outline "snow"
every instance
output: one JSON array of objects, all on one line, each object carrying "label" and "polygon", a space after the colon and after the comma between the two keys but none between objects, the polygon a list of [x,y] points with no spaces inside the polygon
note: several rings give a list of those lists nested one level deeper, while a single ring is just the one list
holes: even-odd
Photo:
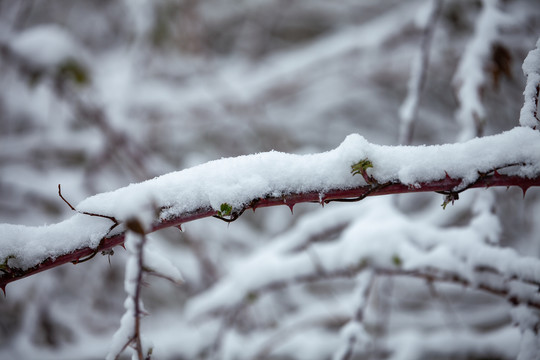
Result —
[{"label": "snow", "polygon": [[492,50],[492,45],[498,40],[500,27],[511,25],[511,18],[499,9],[499,0],[483,0],[481,13],[476,23],[474,36],[467,46],[456,71],[453,81],[457,89],[457,97],[459,104],[459,108],[456,113],[456,117],[462,129],[459,139],[461,141],[470,139],[478,135],[477,130],[478,126],[485,122],[486,113],[481,96],[481,92],[486,80],[485,65],[488,60]]},{"label": "snow", "polygon": [[423,33],[421,45],[413,58],[408,85],[407,95],[399,110],[400,121],[399,144],[409,145],[411,141],[413,126],[417,115],[421,92],[425,82],[426,75],[429,59],[429,53],[437,19],[440,12],[441,2],[437,0],[433,0],[423,5],[418,12],[415,23],[418,28],[422,29]]},{"label": "snow", "polygon": [[42,260],[48,257],[54,258],[80,248],[89,247],[94,248],[107,233],[112,224],[110,220],[98,217],[77,214],[72,217],[58,224],[36,227],[31,227],[20,225],[0,224],[0,259],[7,262],[10,267],[25,269],[35,266]]},{"label": "snow", "polygon": [[[147,340],[140,332],[140,327],[136,329],[136,317],[141,318],[145,312],[142,300],[138,297],[137,292],[143,284],[139,279],[140,274],[145,270],[140,266],[139,259],[140,252],[145,250],[144,245],[145,241],[141,235],[128,231],[125,244],[129,256],[127,261],[124,282],[124,288],[127,295],[124,303],[125,311],[122,317],[120,326],[113,336],[111,344],[110,350],[106,357],[107,360],[114,360],[120,355],[126,346],[126,344],[130,344],[135,341],[135,336],[138,336],[141,343],[143,354],[148,354],[153,345],[151,341]],[[142,256],[143,262],[142,267],[146,265],[144,256]],[[137,358],[132,348],[133,358]]]},{"label": "snow", "polygon": [[[168,207],[162,214],[162,219],[209,206],[216,210],[220,209],[221,204],[226,203],[237,209],[247,204],[254,199],[269,196],[279,197],[287,194],[314,191],[326,192],[330,189],[346,189],[366,184],[360,176],[350,176],[350,165],[367,158],[375,165],[367,171],[379,182],[396,181],[411,185],[427,181],[444,179],[447,173],[451,178],[462,178],[464,186],[475,181],[481,172],[488,172],[504,165],[522,163],[532,164],[524,175],[531,177],[540,172],[539,133],[527,128],[516,128],[501,134],[472,140],[466,143],[416,147],[400,146],[395,147],[370,144],[359,134],[349,135],[342,144],[334,150],[319,154],[299,155],[281,153],[276,151],[213,161],[182,171],[170,173],[157,178],[107,193],[99,194],[83,201],[77,206],[78,210],[114,216],[119,220],[125,220],[127,215],[153,204],[158,207]],[[516,143],[522,144],[519,150],[514,149]]]},{"label": "snow", "polygon": [[[83,246],[95,247],[113,223],[107,219],[74,213],[59,199],[55,188],[60,181],[66,197],[80,210],[113,215],[121,221],[139,217],[147,229],[160,213],[162,220],[202,208],[207,213],[227,201],[237,210],[255,197],[279,195],[310,189],[323,200],[325,189],[364,186],[363,177],[350,174],[350,165],[367,158],[375,165],[366,171],[377,181],[400,181],[419,189],[423,179],[462,178],[464,187],[484,172],[511,161],[527,162],[503,171],[526,176],[538,176],[538,135],[529,129],[516,129],[501,135],[455,145],[386,148],[398,139],[398,113],[410,73],[410,91],[421,73],[410,62],[419,47],[419,30],[428,24],[436,0],[373,2],[289,2],[285,12],[279,0],[185,2],[181,4],[129,0],[121,2],[75,2],[66,7],[52,2],[8,2],[0,12],[0,46],[14,52],[0,61],[2,82],[0,139],[0,212],[6,222],[41,226],[0,225],[0,264],[23,269]],[[144,248],[145,276],[144,302],[151,314],[143,321],[143,334],[155,342],[154,355],[158,359],[233,358],[238,360],[268,357],[328,359],[354,347],[353,357],[390,358],[513,358],[535,358],[538,340],[530,328],[536,317],[530,307],[520,307],[511,319],[509,298],[484,292],[481,286],[491,286],[525,303],[540,304],[535,283],[540,277],[538,255],[538,189],[530,189],[524,200],[518,188],[468,189],[454,205],[441,210],[442,195],[420,193],[368,198],[355,204],[297,205],[293,216],[285,206],[249,211],[230,226],[211,217],[150,235]],[[514,71],[537,40],[529,25],[538,23],[540,8],[528,0],[506,2],[444,2],[444,16],[437,22],[426,86],[420,97],[412,97],[405,115],[417,121],[413,143],[439,144],[455,142],[456,133],[466,129],[460,141],[475,137],[473,120],[466,126],[449,120],[457,109],[449,81],[462,58],[464,66],[464,107],[474,110],[477,100],[487,113],[485,133],[498,133],[516,125],[524,77],[515,70],[498,92],[487,89],[493,39],[510,51]],[[137,271],[137,263],[122,275],[129,254],[118,247],[114,256],[99,256],[77,267],[70,264],[12,283],[1,303],[0,358],[47,359],[104,358],[120,321],[133,322],[132,303],[126,303],[122,283]],[[55,72],[63,60],[84,55],[85,50],[94,57],[87,64],[91,80],[85,87],[73,87]],[[534,104],[538,53],[533,51],[522,69],[529,78],[521,124],[538,129]],[[79,106],[102,110],[104,123],[123,139],[116,141],[91,118],[74,116]],[[462,278],[470,286],[416,278],[407,272]],[[489,10],[514,17],[510,31],[484,31],[504,23],[495,16],[485,18]],[[112,345],[124,345],[134,325],[122,326]],[[358,336],[373,341],[369,349],[349,341]],[[43,75],[36,79],[27,72],[34,62]],[[372,285],[359,280],[371,271],[375,274]],[[151,277],[152,272],[175,281],[180,286]],[[340,148],[320,155],[354,132]],[[477,87],[485,87],[484,98],[478,98]],[[253,153],[245,157],[207,160]]]},{"label": "snow", "polygon": [[148,235],[149,242],[145,244],[144,249],[144,263],[145,271],[148,273],[164,277],[178,284],[184,283],[184,279],[178,268],[172,263],[170,259],[164,256],[162,252],[155,247],[153,239]]},{"label": "snow", "polygon": [[537,92],[537,88],[540,83],[540,37],[536,44],[536,49],[530,51],[523,63],[523,71],[527,79],[526,86],[524,92],[524,103],[520,115],[520,123],[522,126],[537,127],[540,121],[538,117],[539,109],[538,103],[539,97]]},{"label": "snow", "polygon": [[[166,208],[161,214],[161,220],[207,207],[219,210],[222,203],[228,203],[233,209],[239,209],[255,199],[270,196],[278,197],[293,193],[316,191],[322,193],[331,189],[345,189],[366,185],[362,176],[351,176],[351,165],[366,158],[373,162],[373,168],[368,169],[368,173],[380,183],[396,181],[415,186],[422,182],[442,179],[447,176],[463,179],[462,186],[475,182],[481,172],[488,172],[499,167],[511,164],[529,164],[525,170],[512,170],[518,175],[530,177],[540,174],[540,133],[529,128],[519,127],[498,135],[474,139],[464,143],[429,146],[384,146],[371,144],[358,134],[349,135],[338,148],[324,153],[303,155],[287,154],[274,151],[212,161],[186,170],[171,173],[143,182],[87,198],[76,206],[77,211],[112,216],[121,222],[144,213],[144,221],[148,226],[157,208]],[[0,259],[7,259],[10,255],[16,257],[9,260],[9,265],[25,269],[35,265],[47,257],[55,257],[83,247],[95,247],[111,225],[110,220],[78,214],[62,223],[38,228],[4,224],[0,226],[1,242]],[[519,150],[514,146],[519,143]]]},{"label": "snow", "polygon": [[61,27],[53,24],[46,24],[33,27],[17,35],[11,42],[11,47],[15,53],[34,65],[47,68],[56,66],[63,61],[69,58],[76,59],[80,58],[83,51],[77,44],[76,40],[71,35],[71,34]]},{"label": "snow", "polygon": [[460,358],[475,357],[475,354],[480,354],[484,356],[491,353],[495,357],[514,358],[518,352],[518,348],[514,345],[519,342],[519,333],[513,329],[497,330],[487,334],[463,329],[460,332],[450,329],[443,331],[428,331],[420,333],[413,331],[404,333],[391,340],[391,347],[400,350],[395,352],[388,358],[392,360],[403,360],[425,358],[447,358],[448,355]]},{"label": "snow", "polygon": [[363,323],[356,321],[352,321],[347,324],[341,329],[342,347],[337,350],[333,357],[334,360],[346,359],[345,354],[352,350],[349,346],[352,346],[356,348],[353,353],[361,353],[366,351],[369,347],[373,341],[370,335],[366,330]]}]

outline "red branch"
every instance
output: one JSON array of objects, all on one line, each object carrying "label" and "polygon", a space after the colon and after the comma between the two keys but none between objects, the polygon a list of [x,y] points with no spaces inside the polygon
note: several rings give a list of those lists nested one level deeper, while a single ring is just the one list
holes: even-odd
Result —
[{"label": "red branch", "polygon": [[[281,205],[285,205],[291,208],[296,204],[309,202],[316,203],[325,203],[347,199],[359,199],[368,196],[423,192],[451,192],[461,184],[461,179],[454,179],[447,177],[440,180],[422,183],[417,186],[413,186],[397,183],[376,187],[369,185],[345,190],[337,189],[329,190],[323,193],[319,192],[294,193],[281,197],[270,197],[255,199],[241,211],[251,209]],[[24,270],[10,268],[8,272],[0,274],[0,288],[5,289],[6,284],[67,263],[73,262],[101,251],[105,251],[124,243],[125,233],[120,233],[103,239],[96,249],[85,247],[55,258],[49,258],[34,267]],[[496,172],[494,174],[484,176],[466,188],[476,188],[498,186],[518,186],[523,190],[524,196],[527,189],[532,186],[540,186],[540,177],[530,179],[517,176],[502,175]],[[218,215],[218,211],[208,207],[197,209],[191,212],[178,215],[172,218],[154,224],[150,232],[169,227],[178,227],[184,223],[204,218]]]}]

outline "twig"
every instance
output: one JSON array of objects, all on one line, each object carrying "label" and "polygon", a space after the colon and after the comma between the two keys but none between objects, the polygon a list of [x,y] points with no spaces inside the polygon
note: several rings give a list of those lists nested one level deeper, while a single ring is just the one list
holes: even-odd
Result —
[{"label": "twig", "polygon": [[[58,184],[58,193],[61,199],[75,212],[90,216],[99,217],[105,218],[111,220],[113,224],[108,230],[104,238],[100,242],[93,253],[86,257],[82,259],[78,258],[71,261],[73,264],[77,264],[85,262],[94,258],[96,254],[100,251],[100,249],[103,245],[104,240],[111,231],[119,225],[119,223],[115,217],[99,214],[86,212],[82,212],[77,210],[64,198],[61,192],[61,186],[62,185]],[[102,249],[106,251],[110,249]]]},{"label": "twig", "polygon": [[72,210],[79,213],[90,216],[99,217],[105,218],[111,220],[114,224],[114,226],[110,229],[108,230],[110,231],[119,224],[115,217],[94,213],[86,212],[82,212],[73,207],[63,196],[61,192],[61,184],[58,184],[58,193],[60,197],[70,208]]}]

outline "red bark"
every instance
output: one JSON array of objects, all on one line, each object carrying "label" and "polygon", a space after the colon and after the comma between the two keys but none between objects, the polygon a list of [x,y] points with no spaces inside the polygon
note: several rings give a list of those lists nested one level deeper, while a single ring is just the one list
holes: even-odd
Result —
[{"label": "red bark", "polygon": [[[281,197],[271,197],[255,199],[242,210],[281,205],[285,205],[291,208],[296,204],[310,202],[323,204],[333,201],[353,201],[367,196],[438,191],[451,193],[461,183],[461,179],[454,179],[447,177],[440,180],[422,183],[417,186],[412,186],[399,183],[395,183],[373,187],[369,185],[345,190],[333,189],[323,193],[319,192],[294,193]],[[12,268],[0,275],[0,288],[5,289],[6,284],[23,278],[70,262],[75,263],[79,260],[100,251],[104,251],[123,244],[125,237],[125,233],[120,233],[103,239],[98,248],[94,249],[86,247],[55,258],[49,258],[34,267],[24,270]],[[499,186],[517,186],[522,189],[524,194],[530,186],[540,186],[540,177],[528,179],[516,176],[502,175],[495,171],[493,174],[484,176],[474,183],[466,188],[475,188]],[[209,207],[196,209],[188,213],[180,214],[172,218],[154,224],[150,232],[169,227],[178,227],[184,223],[207,217],[216,216],[219,212]]]}]

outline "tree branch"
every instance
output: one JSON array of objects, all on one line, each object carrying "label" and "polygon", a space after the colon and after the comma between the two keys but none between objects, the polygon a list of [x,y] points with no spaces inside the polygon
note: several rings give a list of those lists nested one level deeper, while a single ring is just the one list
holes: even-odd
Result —
[{"label": "tree branch", "polygon": [[[281,205],[285,205],[291,208],[298,203],[318,203],[323,205],[333,201],[348,199],[362,199],[368,194],[368,196],[424,192],[442,192],[453,193],[462,184],[462,180],[447,177],[440,180],[422,183],[415,186],[399,183],[388,183],[383,186],[371,185],[366,185],[344,190],[340,189],[333,189],[322,192],[314,191],[302,193],[294,193],[284,196],[253,199],[241,212],[246,210]],[[104,237],[96,248],[85,247],[61,256],[48,258],[36,266],[23,270],[5,265],[1,268],[0,279],[0,288],[5,289],[5,286],[9,283],[52,268],[71,262],[75,263],[80,259],[102,251],[106,251],[116,246],[124,244],[125,232]],[[483,176],[466,188],[499,187],[519,186],[525,193],[530,186],[540,186],[540,177],[530,178],[523,178],[518,176],[495,173]],[[151,232],[170,227],[177,227],[184,223],[204,218],[218,215],[218,211],[208,206],[183,213],[168,219],[157,222],[152,226]]]}]

